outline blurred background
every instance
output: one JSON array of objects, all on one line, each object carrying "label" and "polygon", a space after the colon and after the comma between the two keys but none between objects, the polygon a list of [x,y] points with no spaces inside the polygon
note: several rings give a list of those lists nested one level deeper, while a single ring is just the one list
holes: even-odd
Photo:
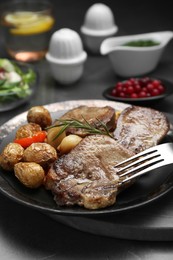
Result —
[{"label": "blurred background", "polygon": [[[171,1],[160,1],[148,0],[144,1],[134,0],[127,1],[123,0],[109,0],[105,1],[83,0],[79,1],[73,0],[50,0],[53,6],[53,10],[55,18],[55,24],[53,28],[52,33],[62,28],[69,28],[76,31],[81,35],[80,28],[83,24],[85,14],[89,7],[96,3],[102,2],[111,8],[115,18],[115,22],[119,29],[117,34],[117,36],[162,31],[173,30],[172,7]],[[88,58],[85,65],[83,76],[79,82],[72,86],[66,87],[62,86],[55,81],[50,74],[49,67],[45,59],[34,63],[39,73],[39,85],[34,99],[28,104],[22,107],[23,112],[36,103],[41,105],[68,100],[83,99],[103,99],[102,93],[104,89],[114,84],[117,78],[107,57],[88,53]],[[173,48],[172,40],[168,45],[157,68],[157,70],[153,71],[152,76],[164,78],[173,82],[173,76],[172,74],[173,66],[172,62]],[[0,58],[8,57],[3,44],[3,32],[1,27],[0,30]],[[9,118],[21,111],[21,107],[20,110],[16,110],[10,115],[2,115],[2,122],[5,122]],[[172,97],[167,102],[167,108],[165,112],[169,111],[169,108],[172,104]],[[88,91],[84,91],[89,85],[92,86]],[[165,110],[165,104],[163,100],[162,110]],[[49,87],[49,95],[45,95],[45,94]],[[6,0],[5,2],[11,2],[13,0]],[[0,0],[0,4],[4,2],[4,0]],[[157,103],[155,107],[157,110]]]},{"label": "blurred background", "polygon": [[[118,35],[131,34],[143,33],[162,30],[172,30],[173,28],[172,9],[172,5],[171,1],[153,1],[155,0],[147,1],[149,0],[144,1],[132,0],[128,1],[122,0],[109,0],[105,1],[83,0],[79,1],[73,0],[49,0],[54,6],[54,13],[56,20],[54,30],[66,27],[80,32],[80,25],[82,25],[85,13],[88,8],[95,3],[103,3],[109,6],[112,10],[114,14],[116,24],[119,26],[119,30]],[[0,0],[0,4],[4,3],[4,0]],[[0,42],[2,42],[4,38],[0,37]],[[10,3],[11,0],[7,0],[9,1],[5,1]]]},{"label": "blurred background", "polygon": [[[172,242],[146,242],[122,240],[92,236],[69,228],[57,223],[40,213],[29,208],[21,206],[10,200],[0,196],[1,213],[0,224],[0,239],[2,260],[17,259],[88,259],[126,259],[130,260],[139,259],[153,259],[151,260],[173,259]],[[69,28],[76,31],[80,34],[80,28],[83,23],[85,14],[88,8],[95,3],[101,2],[107,5],[112,9],[116,23],[119,28],[117,35],[127,35],[169,30],[173,31],[172,6],[172,1],[161,1],[147,0],[143,1],[135,0],[109,0],[105,1],[83,0],[50,0],[54,7],[55,24],[52,32],[64,28]],[[89,54],[85,67],[84,74],[81,80],[72,86],[66,87],[60,85],[51,77],[48,64],[45,59],[34,63],[34,65],[39,73],[39,82],[35,96],[30,102],[13,110],[1,113],[0,120],[1,125],[13,117],[27,110],[32,106],[37,105],[42,105],[69,100],[84,99],[103,99],[102,93],[108,86],[112,86],[116,80],[116,76],[112,69],[111,65],[106,57]],[[157,70],[153,71],[152,76],[165,78],[173,82],[173,42],[170,42],[165,51]],[[166,210],[172,202],[172,193],[169,193],[167,199],[161,203],[158,201],[157,207],[153,208],[153,203],[149,209],[154,212],[150,216],[151,221],[155,218],[159,222],[165,215],[166,221],[171,222],[171,209],[165,214]],[[171,113],[173,112],[173,108],[172,95],[170,97],[153,105],[154,108]],[[0,58],[9,58],[5,50],[2,27],[0,27]],[[140,215],[145,217],[147,222],[147,216],[146,207],[143,212],[142,210]],[[0,4],[6,2],[10,2],[13,0],[0,0]],[[128,214],[124,217],[128,219]],[[159,205],[164,207],[160,209]],[[139,229],[135,227],[138,233]],[[171,232],[168,226],[167,230]]]}]

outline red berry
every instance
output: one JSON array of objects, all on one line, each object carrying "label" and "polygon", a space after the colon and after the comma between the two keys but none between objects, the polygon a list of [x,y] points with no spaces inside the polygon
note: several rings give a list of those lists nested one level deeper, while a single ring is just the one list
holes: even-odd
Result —
[{"label": "red berry", "polygon": [[147,88],[145,86],[144,88],[143,86],[142,91],[147,92],[148,92]]},{"label": "red berry", "polygon": [[119,97],[124,98],[125,97],[125,93],[124,92],[120,92]]},{"label": "red berry", "polygon": [[151,96],[158,96],[160,93],[158,89],[154,88],[151,93]]},{"label": "red berry", "polygon": [[137,83],[137,79],[133,78],[129,78],[131,79],[129,80],[132,85],[136,83]]},{"label": "red berry", "polygon": [[161,83],[160,80],[153,80],[152,83],[154,87],[158,87]]},{"label": "red berry", "polygon": [[128,86],[130,87],[127,87],[126,93],[129,94],[135,93],[134,92],[134,87],[132,86]]},{"label": "red berry", "polygon": [[112,88],[111,94],[112,96],[116,96],[117,92],[115,88],[113,90]]},{"label": "red berry", "polygon": [[165,91],[165,89],[163,85],[160,85],[156,88],[158,89],[160,94],[164,93]]},{"label": "red berry", "polygon": [[135,84],[134,86],[134,90],[137,94],[138,93],[141,91],[141,86],[139,84]]},{"label": "red berry", "polygon": [[127,89],[127,87],[125,85],[122,90],[122,92],[126,93]]},{"label": "red berry", "polygon": [[141,85],[141,86],[145,86],[152,81],[151,80],[149,77],[145,77],[139,80],[139,81]]},{"label": "red berry", "polygon": [[127,81],[124,82],[124,87],[129,88],[127,87],[131,86],[131,82],[127,80]]},{"label": "red berry", "polygon": [[138,98],[138,94],[137,93],[133,93],[129,96],[132,98]]},{"label": "red berry", "polygon": [[123,83],[121,82],[117,82],[115,86],[117,88],[118,87],[122,87],[123,85]]},{"label": "red berry", "polygon": [[123,85],[119,85],[117,86],[116,87],[117,93],[118,93],[122,92],[123,88]]},{"label": "red berry", "polygon": [[139,98],[147,97],[147,93],[144,91],[142,91],[138,94]]},{"label": "red berry", "polygon": [[147,87],[146,87],[149,92],[151,93],[154,88],[153,84],[151,83],[147,84]]}]

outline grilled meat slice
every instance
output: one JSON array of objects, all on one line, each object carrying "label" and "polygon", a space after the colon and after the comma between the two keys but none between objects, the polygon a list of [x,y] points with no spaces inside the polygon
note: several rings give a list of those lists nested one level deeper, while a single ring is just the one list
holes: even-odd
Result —
[{"label": "grilled meat slice", "polygon": [[[116,125],[115,120],[115,111],[112,107],[108,106],[102,107],[92,107],[84,106],[80,106],[78,107],[73,109],[64,114],[60,119],[66,120],[64,119],[76,119],[82,122],[86,121],[85,120],[93,126],[100,128],[101,126],[100,121],[106,125],[110,131],[113,131],[114,130]],[[85,136],[86,134],[84,129],[80,129],[70,128],[67,130],[67,134],[76,134],[81,136]]]},{"label": "grilled meat slice", "polygon": [[86,136],[70,153],[61,157],[54,163],[52,165],[47,175],[45,187],[52,191],[55,200],[58,205],[79,205],[89,209],[95,209],[102,208],[115,204],[116,199],[118,176],[114,167],[117,163],[126,159],[133,155],[133,153],[125,148],[111,137],[100,135],[94,135],[90,136]]},{"label": "grilled meat slice", "polygon": [[131,182],[123,186],[117,190],[117,184],[119,180],[117,171],[114,167],[116,164],[132,156],[136,153],[142,151],[159,143],[169,130],[169,124],[163,113],[152,109],[133,106],[124,110],[121,114],[117,122],[117,127],[114,133],[116,140],[107,136],[99,135],[86,136],[70,153],[61,157],[55,162],[52,165],[47,175],[45,186],[48,189],[52,191],[55,200],[58,205],[79,205],[89,209],[94,209],[103,208],[114,204],[116,200],[116,194],[133,183]]},{"label": "grilled meat slice", "polygon": [[163,113],[156,110],[149,108],[145,108],[136,106],[132,106],[125,109],[120,115],[117,121],[117,125],[116,129],[114,133],[114,137],[118,140],[118,142],[131,151],[137,153],[142,151],[150,147],[157,145],[165,136],[169,130],[170,125],[166,117]]}]

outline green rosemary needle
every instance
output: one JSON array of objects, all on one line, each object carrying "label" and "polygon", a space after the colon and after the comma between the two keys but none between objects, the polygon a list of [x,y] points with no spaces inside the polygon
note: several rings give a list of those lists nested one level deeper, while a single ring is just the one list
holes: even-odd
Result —
[{"label": "green rosemary needle", "polygon": [[83,122],[76,119],[60,119],[56,120],[56,124],[46,128],[47,130],[53,128],[58,127],[62,127],[61,129],[54,138],[53,141],[60,136],[63,132],[69,128],[82,129],[84,129],[87,135],[95,134],[106,135],[112,138],[114,138],[113,137],[109,131],[109,130],[106,125],[101,121],[98,119],[96,119],[98,124],[94,123],[96,124],[91,125],[87,120],[83,118],[84,120]]}]

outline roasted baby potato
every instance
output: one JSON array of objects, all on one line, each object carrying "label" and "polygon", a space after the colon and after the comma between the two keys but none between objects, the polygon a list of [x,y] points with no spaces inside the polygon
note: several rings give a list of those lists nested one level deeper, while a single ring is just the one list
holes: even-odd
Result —
[{"label": "roasted baby potato", "polygon": [[51,116],[49,112],[45,107],[41,106],[35,106],[33,107],[28,111],[27,116],[27,121],[30,123],[35,123],[40,125],[43,129],[51,125],[52,124],[52,120]]},{"label": "roasted baby potato", "polygon": [[39,124],[32,123],[28,123],[28,124],[23,125],[17,129],[19,130],[16,131],[16,139],[19,139],[33,136],[33,135],[42,130]]},{"label": "roasted baby potato", "polygon": [[14,170],[15,176],[17,177],[19,181],[27,187],[30,188],[37,188],[41,186],[43,184],[45,176],[44,169],[38,164],[34,162],[20,162],[16,164],[15,163]]},{"label": "roasted baby potato", "polygon": [[4,169],[8,171],[12,171],[14,167],[15,164],[21,161],[23,157],[24,149],[20,144],[14,143],[9,143],[4,149],[0,155],[0,166]]},{"label": "roasted baby potato", "polygon": [[29,146],[29,147],[25,149],[23,156],[23,161],[28,162],[34,162],[39,164],[43,167],[47,167],[49,164],[57,159],[57,153],[55,148],[50,145],[46,143],[34,143]]},{"label": "roasted baby potato", "polygon": [[77,135],[75,135],[71,134],[71,135],[66,136],[62,141],[58,147],[58,151],[59,150],[61,154],[69,153],[82,139],[82,138]]}]

